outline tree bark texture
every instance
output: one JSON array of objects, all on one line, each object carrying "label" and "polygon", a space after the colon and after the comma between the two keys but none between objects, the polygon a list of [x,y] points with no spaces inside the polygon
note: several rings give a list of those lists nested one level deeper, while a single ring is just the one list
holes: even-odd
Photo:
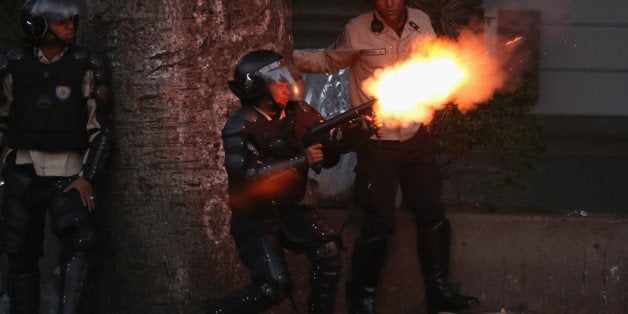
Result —
[{"label": "tree bark texture", "polygon": [[286,54],[292,51],[291,24],[291,5],[289,0],[224,0],[206,1],[161,0],[133,1],[98,0],[84,1],[87,13],[81,20],[81,42],[105,58],[111,69],[112,92],[115,103],[113,110],[116,140],[113,154],[104,183],[99,190],[100,201],[97,216],[104,236],[95,287],[88,304],[94,313],[187,313],[201,304],[203,300],[218,297],[249,282],[248,274],[240,264],[229,231],[230,212],[226,204],[226,174],[223,167],[223,152],[220,132],[226,120],[240,105],[225,83],[232,78],[233,68],[240,56],[253,49],[270,49]]}]

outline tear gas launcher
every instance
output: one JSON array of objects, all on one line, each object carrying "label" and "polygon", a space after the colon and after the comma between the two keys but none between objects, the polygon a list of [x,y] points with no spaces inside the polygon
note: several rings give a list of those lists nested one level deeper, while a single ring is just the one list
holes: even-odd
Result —
[{"label": "tear gas launcher", "polygon": [[[377,99],[373,99],[364,103],[357,107],[353,107],[350,109],[319,124],[315,124],[308,129],[302,138],[301,141],[303,147],[308,147],[322,142],[332,129],[338,127],[351,124],[354,119],[363,115],[371,115],[373,111],[373,105],[376,103]],[[323,165],[316,164],[311,168],[319,174]]]}]

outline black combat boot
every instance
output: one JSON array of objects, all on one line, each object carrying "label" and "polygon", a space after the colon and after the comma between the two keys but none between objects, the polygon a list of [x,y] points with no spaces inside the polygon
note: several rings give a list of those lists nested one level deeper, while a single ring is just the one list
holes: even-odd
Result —
[{"label": "black combat boot", "polygon": [[448,287],[447,279],[449,270],[450,230],[450,226],[448,220],[444,220],[433,228],[429,230],[419,231],[418,236],[418,251],[421,262],[421,267],[424,278],[426,292],[426,296],[429,314],[434,314],[440,311],[451,312],[458,312],[468,310],[479,303],[477,298],[470,296],[466,296],[459,294]]},{"label": "black combat boot", "polygon": [[9,272],[8,277],[8,293],[10,301],[10,313],[29,314],[39,314],[40,296],[40,274],[38,270],[25,273],[13,273]]},{"label": "black combat boot", "polygon": [[62,290],[62,295],[60,296],[58,314],[70,314],[81,313],[81,308],[84,297],[86,284],[88,282],[92,267],[93,262],[91,257],[84,253],[78,252],[71,257],[61,266]]},{"label": "black combat boot", "polygon": [[346,282],[346,300],[349,314],[363,314],[376,313],[374,308],[375,304],[375,287],[370,287],[358,285],[354,281]]},{"label": "black combat boot", "polygon": [[308,255],[311,264],[310,283],[310,297],[308,301],[308,314],[332,314],[335,302],[337,289],[340,276],[340,272],[342,267],[341,263],[341,259],[339,251],[341,245],[336,241],[331,241],[316,245],[309,250]]},{"label": "black combat boot", "polygon": [[221,300],[210,302],[204,307],[192,313],[196,314],[231,314],[258,313],[280,303],[289,293],[285,288],[275,286],[265,283],[260,284],[253,284],[233,292]]},{"label": "black combat boot", "polygon": [[359,237],[356,241],[352,257],[352,269],[351,278],[346,284],[346,300],[349,314],[368,314],[375,313],[374,304],[375,306],[375,291],[383,264],[385,256],[387,244],[387,239],[382,237],[378,237],[366,239]]}]

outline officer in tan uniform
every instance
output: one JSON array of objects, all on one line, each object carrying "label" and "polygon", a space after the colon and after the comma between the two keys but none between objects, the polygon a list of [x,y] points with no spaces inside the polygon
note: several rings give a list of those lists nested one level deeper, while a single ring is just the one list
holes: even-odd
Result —
[{"label": "officer in tan uniform", "polygon": [[74,45],[78,21],[79,7],[70,1],[38,0],[25,2],[21,25],[33,47],[13,49],[5,56],[0,56],[0,140],[6,165],[2,173],[6,186],[2,206],[0,224],[1,249],[9,255],[8,286],[11,313],[39,313],[40,272],[38,262],[43,253],[44,228],[46,211],[50,213],[52,230],[62,245],[59,256],[62,284],[58,313],[81,313],[81,304],[94,262],[94,249],[97,244],[97,233],[91,211],[97,206],[93,185],[108,156],[111,138],[111,125],[104,67],[101,59]]},{"label": "officer in tan uniform", "polygon": [[[446,283],[449,262],[450,228],[441,202],[442,178],[428,139],[429,134],[425,124],[415,123],[401,127],[388,125],[382,120],[381,140],[374,138],[358,147],[355,185],[356,199],[368,213],[353,250],[351,275],[346,287],[347,301],[350,313],[374,313],[374,294],[385,256],[388,239],[395,229],[395,203],[398,184],[402,191],[404,204],[415,213],[418,229],[418,252],[425,282],[429,313],[464,310],[477,303],[477,299],[461,295],[451,290]],[[406,6],[403,0],[374,0],[375,10],[357,17],[348,22],[343,33],[333,46],[325,50],[313,52],[294,52],[292,61],[302,72],[325,73],[335,73],[347,66],[350,70],[350,94],[352,107],[371,99],[362,88],[362,84],[378,69],[385,68],[406,60],[418,45],[435,37],[429,18],[424,12]]]}]

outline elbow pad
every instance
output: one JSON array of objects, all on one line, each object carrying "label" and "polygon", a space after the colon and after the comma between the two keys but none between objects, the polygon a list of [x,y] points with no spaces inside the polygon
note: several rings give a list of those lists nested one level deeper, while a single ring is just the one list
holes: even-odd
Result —
[{"label": "elbow pad", "polygon": [[90,96],[96,100],[99,106],[105,106],[108,110],[111,105],[111,98],[108,83],[109,85],[109,78],[106,67],[104,61],[100,57],[96,56],[91,56],[90,61],[90,68],[93,72],[93,87]]},{"label": "elbow pad", "polygon": [[89,181],[94,182],[98,175],[104,167],[109,157],[110,149],[111,151],[112,134],[111,130],[103,128],[100,132],[90,143],[89,151],[86,162],[83,167],[83,177]]}]

